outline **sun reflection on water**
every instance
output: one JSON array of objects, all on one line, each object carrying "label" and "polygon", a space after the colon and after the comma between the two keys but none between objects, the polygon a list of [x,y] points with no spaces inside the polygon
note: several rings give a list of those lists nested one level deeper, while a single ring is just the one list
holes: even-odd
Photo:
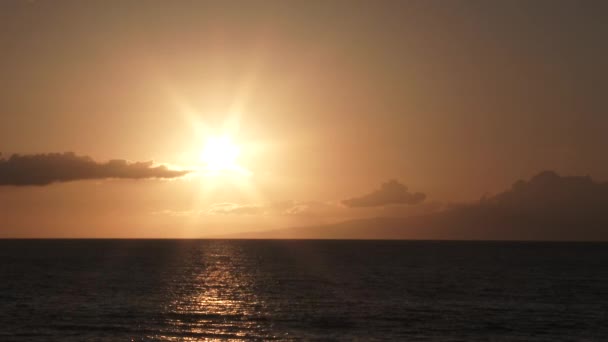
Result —
[{"label": "sun reflection on water", "polygon": [[165,307],[167,314],[163,323],[171,329],[167,334],[150,336],[151,339],[187,341],[217,339],[247,339],[272,338],[272,334],[268,327],[268,317],[264,303],[254,292],[255,270],[247,266],[249,263],[243,261],[244,255],[235,244],[214,243],[207,248],[193,249],[176,276],[169,285],[172,299]]}]

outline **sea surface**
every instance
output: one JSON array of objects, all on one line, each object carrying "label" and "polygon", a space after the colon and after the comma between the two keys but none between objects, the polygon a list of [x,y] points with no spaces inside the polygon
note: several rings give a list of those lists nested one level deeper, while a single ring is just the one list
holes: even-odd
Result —
[{"label": "sea surface", "polygon": [[586,243],[381,241],[139,240],[0,240],[0,341],[190,341],[223,339],[246,340],[359,340],[426,341],[608,341],[608,244]]}]

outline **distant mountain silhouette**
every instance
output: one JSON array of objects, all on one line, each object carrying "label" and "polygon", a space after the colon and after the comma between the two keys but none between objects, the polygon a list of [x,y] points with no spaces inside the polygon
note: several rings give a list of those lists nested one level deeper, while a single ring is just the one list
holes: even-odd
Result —
[{"label": "distant mountain silhouette", "polygon": [[476,203],[457,205],[442,211],[421,216],[402,218],[381,217],[348,221],[330,225],[290,228],[260,233],[240,234],[241,238],[298,238],[321,239],[451,239],[486,240],[608,240],[608,183],[596,183],[589,177],[562,177],[552,171],[543,171],[528,181],[518,180],[509,190],[491,197],[484,197]]}]

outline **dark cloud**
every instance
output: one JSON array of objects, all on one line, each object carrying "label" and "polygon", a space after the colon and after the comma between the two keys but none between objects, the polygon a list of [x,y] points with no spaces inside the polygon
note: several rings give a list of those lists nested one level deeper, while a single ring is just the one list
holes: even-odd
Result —
[{"label": "dark cloud", "polygon": [[563,177],[552,171],[544,171],[528,180],[519,180],[508,190],[495,196],[485,197],[475,203],[457,206],[432,218],[428,223],[439,232],[441,228],[466,238],[485,239],[544,240],[608,240],[608,183],[595,182],[588,176],[567,176]]},{"label": "dark cloud", "polygon": [[567,176],[563,177],[552,171],[544,171],[531,178],[529,181],[522,180],[516,181],[509,190],[489,198],[485,197],[480,200],[479,207],[524,212],[546,213],[548,211],[556,214],[577,212],[584,213],[592,213],[601,212],[608,207],[608,183],[599,183],[594,181],[588,176]]},{"label": "dark cloud", "polygon": [[15,154],[7,159],[0,159],[0,186],[5,185],[20,186],[35,185],[39,186],[48,185],[55,182],[63,182],[81,180],[116,178],[125,179],[170,178],[181,177],[190,171],[169,170],[166,166],[153,166],[153,162],[138,162],[130,163],[124,160],[111,160],[105,163],[99,163],[87,156],[78,156],[71,152],[57,153],[26,155]]},{"label": "dark cloud", "polygon": [[597,182],[586,176],[569,176],[563,177],[552,171],[544,171],[528,180],[519,180],[508,190],[493,196],[485,196],[480,200],[473,203],[453,205],[441,211],[416,216],[404,217],[387,216],[347,221],[331,225],[296,228],[275,233],[276,237],[319,238],[405,239],[502,240],[570,240],[608,241],[608,183]]},{"label": "dark cloud", "polygon": [[391,180],[382,184],[380,188],[369,194],[349,199],[343,200],[342,203],[349,207],[370,207],[383,206],[393,204],[404,204],[413,205],[422,202],[427,196],[423,193],[413,193],[409,192],[407,187],[396,180]]}]

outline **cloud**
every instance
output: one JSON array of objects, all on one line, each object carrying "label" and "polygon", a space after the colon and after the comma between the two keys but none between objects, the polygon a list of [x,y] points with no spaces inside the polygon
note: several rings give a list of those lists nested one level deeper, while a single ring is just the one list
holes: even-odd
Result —
[{"label": "cloud", "polygon": [[492,197],[483,197],[478,204],[471,206],[473,208],[509,212],[532,214],[539,216],[548,215],[547,217],[562,217],[566,215],[582,215],[586,217],[605,216],[604,214],[608,208],[608,183],[599,183],[594,181],[588,176],[567,176],[563,177],[552,171],[544,171],[531,178],[529,181],[521,180],[514,183],[511,189]]},{"label": "cloud", "polygon": [[124,160],[113,160],[103,163],[99,163],[87,156],[78,156],[71,152],[65,153],[57,153],[26,155],[15,154],[7,159],[0,159],[0,185],[25,186],[32,185],[43,186],[58,182],[98,179],[107,179],[111,178],[124,179],[173,178],[183,176],[191,171],[172,170],[163,165],[154,166],[152,161],[130,163]]},{"label": "cloud", "polygon": [[289,205],[280,207],[280,215],[299,216],[329,216],[340,215],[343,207],[335,203],[328,202],[314,201],[286,201]]},{"label": "cloud", "polygon": [[189,217],[196,216],[204,214],[204,212],[197,210],[176,210],[164,209],[166,210],[154,211],[150,213],[153,215],[160,215],[174,217]]},{"label": "cloud", "polygon": [[446,239],[469,240],[567,240],[608,241],[608,182],[597,182],[586,176],[569,176],[563,177],[552,171],[544,171],[528,180],[519,180],[509,189],[494,196],[485,196],[480,200],[472,203],[453,205],[436,212],[406,217],[387,216],[344,221],[331,225],[301,227],[272,233],[263,237],[315,238],[407,239]]},{"label": "cloud", "polygon": [[265,214],[265,207],[258,205],[247,204],[225,203],[216,203],[209,208],[208,213],[213,214],[222,214],[245,215],[250,215]]},{"label": "cloud", "polygon": [[253,204],[223,203],[217,203],[210,206],[207,213],[214,214],[252,215],[266,215],[289,216],[330,216],[339,213],[342,208],[339,204],[314,201],[304,201],[287,200],[261,204]]},{"label": "cloud", "polygon": [[452,229],[454,233],[468,238],[489,239],[540,240],[608,240],[608,183],[596,182],[588,176],[561,176],[553,171],[544,171],[528,180],[519,180],[508,190],[491,197],[484,197],[476,203],[458,206],[435,217],[432,221],[434,226]]},{"label": "cloud", "polygon": [[413,193],[409,192],[407,187],[396,180],[390,180],[382,184],[380,188],[366,195],[361,196],[348,199],[342,201],[343,204],[349,207],[372,207],[383,206],[393,204],[405,204],[412,205],[420,203],[427,197],[424,193]]},{"label": "cloud", "polygon": [[439,212],[447,209],[450,205],[450,203],[434,200],[428,201],[428,200],[416,205],[395,205],[380,207],[376,207],[378,210],[373,211],[374,214],[369,216],[373,216],[377,217],[381,216],[390,217],[399,217],[418,216],[430,214]]}]

